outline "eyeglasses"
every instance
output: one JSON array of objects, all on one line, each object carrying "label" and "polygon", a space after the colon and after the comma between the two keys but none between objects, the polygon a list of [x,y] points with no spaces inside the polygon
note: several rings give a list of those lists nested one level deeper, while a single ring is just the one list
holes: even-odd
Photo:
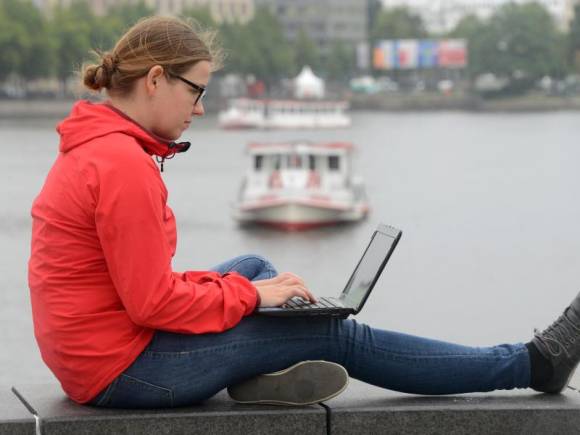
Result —
[{"label": "eyeglasses", "polygon": [[202,86],[196,84],[178,75],[172,74],[168,74],[172,77],[180,80],[189,86],[195,91],[199,93],[198,94],[194,103],[194,105],[196,105],[203,100],[203,99],[206,94],[206,88]]}]

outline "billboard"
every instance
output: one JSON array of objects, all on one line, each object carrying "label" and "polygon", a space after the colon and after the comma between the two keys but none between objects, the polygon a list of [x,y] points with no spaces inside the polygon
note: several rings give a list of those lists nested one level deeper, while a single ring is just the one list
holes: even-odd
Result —
[{"label": "billboard", "polygon": [[464,68],[467,64],[467,42],[462,39],[449,39],[447,40],[442,40],[439,45],[438,53],[439,61],[439,66],[450,68]]},{"label": "billboard", "polygon": [[433,40],[419,40],[419,68],[434,68],[438,66],[438,42]]},{"label": "billboard", "polygon": [[404,70],[438,68],[466,68],[468,60],[467,40],[462,39],[426,40],[408,39],[401,40],[384,40],[378,41],[373,49],[373,68],[381,70]]},{"label": "billboard", "polygon": [[395,41],[388,40],[384,40],[378,42],[373,51],[373,67],[376,69],[381,69],[386,70],[395,69],[396,64],[396,60],[395,56],[396,52],[396,48]]},{"label": "billboard", "polygon": [[419,45],[417,40],[409,39],[395,41],[397,42],[395,44],[396,50],[396,58],[397,62],[396,65],[398,69],[416,69],[419,64]]}]

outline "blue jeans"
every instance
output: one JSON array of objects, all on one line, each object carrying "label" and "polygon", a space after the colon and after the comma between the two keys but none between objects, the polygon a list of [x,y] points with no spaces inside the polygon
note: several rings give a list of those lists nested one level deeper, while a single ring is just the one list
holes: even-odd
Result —
[{"label": "blue jeans", "polygon": [[[528,388],[530,380],[530,360],[524,344],[505,344],[492,347],[469,347],[372,328],[349,319],[317,318],[273,318],[262,316],[248,316],[235,327],[225,332],[214,334],[186,335],[157,330],[151,342],[134,363],[119,376],[90,403],[97,406],[117,408],[162,408],[195,404],[209,398],[224,388],[260,374],[278,371],[304,360],[325,360],[338,363],[345,367],[351,377],[388,389],[408,393],[436,395],[489,391],[500,389]],[[214,268],[221,273],[234,270],[253,280],[276,276],[276,271],[268,261],[258,256],[241,256]]]}]

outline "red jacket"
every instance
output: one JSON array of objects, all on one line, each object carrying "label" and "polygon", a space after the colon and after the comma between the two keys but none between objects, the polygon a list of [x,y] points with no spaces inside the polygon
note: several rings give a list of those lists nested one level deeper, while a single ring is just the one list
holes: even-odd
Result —
[{"label": "red jacket", "polygon": [[254,309],[257,302],[257,290],[247,279],[237,274],[220,275],[214,272],[173,272],[171,263],[176,247],[176,228],[174,215],[166,204],[168,194],[152,155],[168,155],[168,143],[161,141],[107,105],[79,102],[57,129],[61,136],[60,152],[32,208],[33,225],[29,277],[35,334],[44,361],[60,381],[65,392],[75,401],[85,403],[93,398],[132,363],[148,344],[156,329],[191,334],[220,332],[233,327]]}]

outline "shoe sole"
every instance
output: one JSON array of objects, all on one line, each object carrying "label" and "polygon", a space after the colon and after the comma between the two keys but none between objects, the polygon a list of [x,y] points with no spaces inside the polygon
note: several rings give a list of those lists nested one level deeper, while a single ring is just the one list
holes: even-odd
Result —
[{"label": "shoe sole", "polygon": [[544,393],[549,394],[560,394],[565,390],[567,389],[569,385],[571,380],[574,375],[579,363],[576,363],[572,369],[567,379],[562,388],[553,390],[543,391]]},{"label": "shoe sole", "polygon": [[258,376],[228,388],[228,393],[233,400],[242,403],[284,405],[297,406],[314,404],[328,400],[340,394],[347,387],[349,379],[347,371],[340,364],[324,361],[303,361],[281,371]]}]

